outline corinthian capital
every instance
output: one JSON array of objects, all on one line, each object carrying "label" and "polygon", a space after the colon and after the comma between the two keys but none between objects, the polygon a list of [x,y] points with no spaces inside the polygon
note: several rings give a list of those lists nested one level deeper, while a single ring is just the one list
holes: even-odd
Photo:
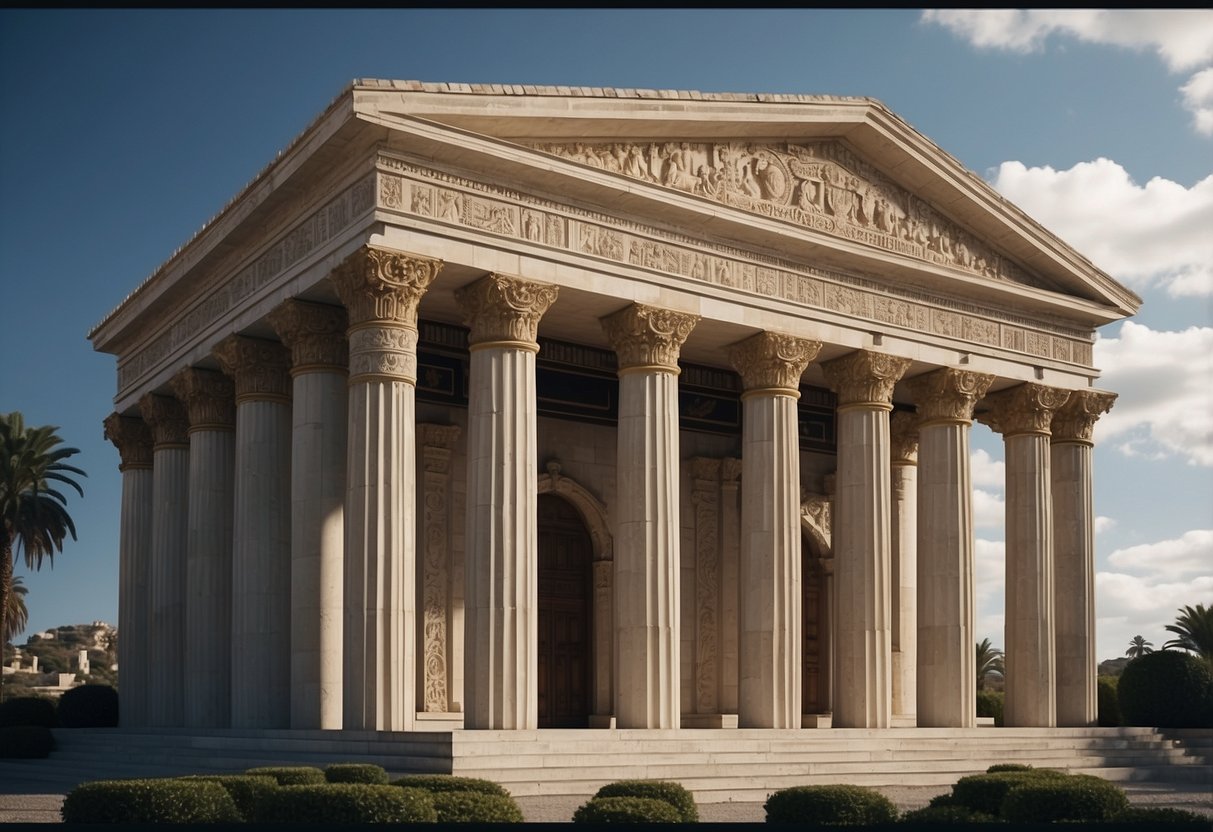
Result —
[{"label": "corinthian capital", "polygon": [[893,464],[917,464],[920,420],[917,413],[901,410],[896,410],[890,414],[890,456]]},{"label": "corinthian capital", "polygon": [[232,380],[220,372],[195,368],[187,368],[175,374],[169,383],[178,399],[184,404],[189,420],[189,431],[206,430],[234,430],[235,420],[234,386]]},{"label": "corinthian capital", "polygon": [[943,368],[909,379],[906,384],[916,405],[923,426],[935,423],[970,424],[975,404],[984,396],[994,379],[994,375],[951,368]]},{"label": "corinthian capital", "polygon": [[119,451],[121,462],[119,468],[120,472],[130,469],[151,469],[153,464],[153,440],[152,433],[145,421],[141,418],[124,416],[116,412],[109,415],[103,422],[105,438],[114,444]]},{"label": "corinthian capital", "polygon": [[558,287],[493,273],[486,276],[456,291],[455,297],[464,314],[465,322],[470,328],[469,347],[481,344],[498,344],[536,348],[538,322],[558,296]]},{"label": "corinthian capital", "polygon": [[699,320],[699,316],[638,304],[634,304],[600,319],[600,323],[617,354],[619,369],[654,368],[677,371],[681,347]]},{"label": "corinthian capital", "polygon": [[269,313],[266,320],[292,352],[292,374],[311,371],[346,371],[349,363],[345,331],[348,326],[348,313],[341,307],[289,299]]},{"label": "corinthian capital", "polygon": [[253,400],[287,402],[290,398],[290,379],[289,372],[291,357],[286,347],[276,342],[235,335],[226,338],[214,347],[212,352],[225,373],[234,379],[236,402]]},{"label": "corinthian capital", "polygon": [[439,261],[366,246],[351,255],[335,269],[330,278],[339,297],[348,311],[351,327],[374,322],[395,324],[415,329],[420,298],[436,277],[443,264]]},{"label": "corinthian capital", "polygon": [[866,350],[859,350],[848,355],[822,363],[821,367],[828,384],[838,396],[838,406],[859,405],[891,409],[893,388],[910,364],[910,359]]},{"label": "corinthian capital", "polygon": [[176,398],[149,393],[144,395],[139,402],[140,413],[151,430],[155,448],[180,447],[188,447],[188,418],[183,406]]},{"label": "corinthian capital", "polygon": [[733,345],[730,349],[730,360],[742,378],[744,388],[747,393],[761,392],[799,397],[799,381],[810,361],[815,358],[821,347],[820,342],[772,332],[762,332]]},{"label": "corinthian capital", "polygon": [[1091,390],[1072,391],[1065,404],[1054,414],[1051,426],[1053,441],[1091,443],[1094,425],[1100,416],[1110,410],[1118,396],[1114,393]]},{"label": "corinthian capital", "polygon": [[987,396],[984,404],[989,408],[976,416],[977,420],[1006,437],[1024,434],[1041,434],[1048,437],[1054,413],[1070,398],[1070,391],[1032,383],[1024,383]]}]

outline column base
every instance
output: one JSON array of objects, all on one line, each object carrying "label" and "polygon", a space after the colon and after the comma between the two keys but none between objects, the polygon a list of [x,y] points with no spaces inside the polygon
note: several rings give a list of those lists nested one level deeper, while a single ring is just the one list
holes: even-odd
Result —
[{"label": "column base", "polygon": [[734,729],[738,728],[738,714],[682,714],[680,720],[680,728],[689,728]]},{"label": "column base", "polygon": [[588,727],[592,728],[611,729],[616,729],[616,718],[612,715],[590,715],[588,719]]}]

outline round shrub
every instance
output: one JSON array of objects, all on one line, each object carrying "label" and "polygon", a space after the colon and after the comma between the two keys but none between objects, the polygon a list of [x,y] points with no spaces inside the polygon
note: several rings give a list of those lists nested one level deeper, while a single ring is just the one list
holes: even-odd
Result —
[{"label": "round shrub", "polygon": [[1130,806],[1123,790],[1108,781],[1090,775],[1076,775],[1063,778],[1037,780],[1020,784],[1008,792],[1001,806],[1000,815],[1006,821],[1019,824],[1028,823],[1048,823],[1060,821],[1108,821]]},{"label": "round shrub", "polygon": [[976,714],[980,717],[993,717],[995,727],[1002,727],[1004,723],[1005,694],[1000,691],[978,690],[976,694]]},{"label": "round shrub", "polygon": [[1067,777],[1064,773],[1046,769],[1034,769],[1027,772],[1003,772],[988,774],[972,775],[960,778],[953,786],[952,794],[956,803],[978,812],[998,816],[1003,802],[1009,791],[1023,784],[1040,780],[1051,780]]},{"label": "round shrub", "polygon": [[572,818],[573,823],[681,823],[681,817],[677,809],[665,801],[652,798],[632,797],[605,797],[592,799],[577,809]]},{"label": "round shrub", "polygon": [[1174,808],[1162,807],[1137,807],[1131,806],[1115,815],[1111,820],[1115,823],[1134,823],[1146,825],[1179,823],[1180,824],[1201,824],[1207,828],[1213,825],[1213,821],[1208,817],[1192,811]]},{"label": "round shrub", "polygon": [[674,807],[678,812],[682,822],[689,823],[698,822],[699,818],[695,802],[691,793],[680,784],[668,781],[644,780],[624,780],[608,784],[600,788],[594,796],[595,798],[616,797],[636,797],[662,800]]},{"label": "round shrub", "polygon": [[853,825],[865,825],[895,822],[898,816],[897,809],[889,799],[873,789],[848,785],[794,786],[775,792],[765,802],[766,822],[779,823]]},{"label": "round shrub", "polygon": [[1017,772],[1034,771],[1033,766],[1022,764],[1007,763],[1005,764],[995,764],[987,768],[986,773]]},{"label": "round shrub", "polygon": [[50,729],[40,725],[14,725],[0,727],[0,758],[18,758],[22,759],[45,758],[55,749],[55,741]]},{"label": "round shrub", "polygon": [[1122,723],[1117,691],[1118,677],[1112,676],[1099,676],[1097,683],[1097,722],[1100,727],[1119,727]]},{"label": "round shrub", "polygon": [[996,817],[958,805],[942,805],[938,806],[929,806],[908,812],[902,817],[902,821],[908,823],[981,823],[998,821]]},{"label": "round shrub", "polygon": [[326,782],[324,771],[316,767],[304,766],[267,766],[248,769],[243,773],[249,775],[261,775],[274,778],[279,786],[322,784]]},{"label": "round shrub", "polygon": [[87,684],[70,689],[64,692],[58,703],[58,717],[62,726],[68,728],[115,727],[119,724],[119,703],[117,691],[112,686],[96,684]]},{"label": "round shrub", "polygon": [[1208,664],[1186,653],[1175,650],[1163,650],[1135,658],[1126,665],[1117,686],[1118,701],[1124,725],[1151,727],[1213,727],[1213,672]]},{"label": "round shrub", "polygon": [[64,823],[224,823],[239,822],[241,818],[235,804],[223,786],[216,782],[167,779],[153,780],[96,781],[82,784],[69,792],[62,805],[61,814]]},{"label": "round shrub", "polygon": [[509,792],[497,783],[479,778],[470,778],[438,774],[440,775],[409,775],[393,781],[390,785],[421,789],[432,793],[470,791],[501,796],[510,797]]},{"label": "round shrub", "polygon": [[391,786],[347,783],[323,783],[315,784],[281,786],[269,795],[261,811],[261,823],[310,823],[319,824],[396,823],[434,822],[437,817],[431,795],[425,791]]},{"label": "round shrub", "polygon": [[185,781],[204,781],[218,783],[228,792],[243,820],[251,823],[262,822],[261,810],[268,798],[278,787],[277,781],[271,776],[242,774],[241,775],[190,775],[177,779]]},{"label": "round shrub", "polygon": [[57,727],[58,723],[55,702],[49,698],[34,696],[12,698],[0,703],[0,727],[8,726],[35,725],[47,728]]},{"label": "round shrub", "polygon": [[452,791],[431,794],[438,823],[460,823],[464,822],[487,823],[523,823],[525,818],[512,797],[468,791]]},{"label": "round shrub", "polygon": [[388,776],[386,770],[380,766],[371,764],[342,763],[328,765],[324,770],[324,775],[327,782],[332,783],[359,783],[377,785],[388,785]]}]

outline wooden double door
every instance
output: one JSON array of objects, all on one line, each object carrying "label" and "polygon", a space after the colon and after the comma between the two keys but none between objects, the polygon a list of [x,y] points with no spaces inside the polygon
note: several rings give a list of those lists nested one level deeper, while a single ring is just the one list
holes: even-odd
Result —
[{"label": "wooden double door", "polygon": [[561,497],[545,494],[538,498],[538,723],[540,728],[587,727],[591,710],[592,624],[592,541],[576,509]]}]

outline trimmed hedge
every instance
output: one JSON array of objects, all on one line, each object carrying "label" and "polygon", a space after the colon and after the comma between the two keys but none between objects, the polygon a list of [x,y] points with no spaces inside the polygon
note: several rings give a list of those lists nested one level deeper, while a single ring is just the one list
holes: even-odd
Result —
[{"label": "trimmed hedge", "polygon": [[1122,720],[1117,691],[1119,677],[1111,676],[1099,676],[1097,682],[1097,724],[1101,727],[1116,727],[1122,725]]},{"label": "trimmed hedge", "polygon": [[1117,686],[1117,696],[1123,723],[1130,726],[1159,727],[1213,727],[1213,671],[1207,663],[1179,650],[1163,650],[1135,658],[1126,665]]},{"label": "trimmed hedge", "polygon": [[995,727],[1004,727],[1004,717],[1005,695],[1003,691],[979,690],[976,693],[976,714],[980,717],[993,717]]},{"label": "trimmed hedge", "polygon": [[159,780],[131,780],[97,781],[81,784],[67,794],[61,809],[62,820],[67,823],[218,823],[240,822],[241,816],[227,790],[217,782],[163,779]]},{"label": "trimmed hedge", "polygon": [[1007,763],[1005,764],[996,764],[992,765],[986,769],[986,773],[1023,772],[1034,771],[1033,766],[1022,764]]},{"label": "trimmed hedge", "polygon": [[14,725],[0,727],[0,758],[30,759],[47,757],[56,747],[54,738],[49,728],[39,725]]},{"label": "trimmed hedge", "polygon": [[960,778],[953,786],[952,794],[956,804],[984,814],[999,815],[1004,798],[1012,789],[1024,784],[1038,780],[1052,780],[1066,777],[1065,773],[1044,769],[1034,769],[1027,772],[1007,772],[973,775]]},{"label": "trimmed hedge", "polygon": [[432,793],[432,800],[437,816],[437,821],[441,823],[460,823],[464,822],[487,823],[524,823],[524,817],[513,798],[480,792],[464,791]]},{"label": "trimmed hedge", "polygon": [[1062,778],[1040,779],[1020,784],[1009,791],[1003,801],[999,815],[1005,820],[1014,823],[1047,823],[1061,821],[1107,821],[1129,808],[1128,799],[1123,790],[1108,781],[1089,775],[1075,775]]},{"label": "trimmed hedge", "polygon": [[622,780],[602,786],[593,798],[620,797],[635,797],[661,800],[671,805],[678,811],[681,822],[691,823],[698,822],[699,818],[693,795],[679,783],[667,781],[647,780]]},{"label": "trimmed hedge", "polygon": [[941,805],[937,806],[929,806],[908,812],[901,818],[902,822],[911,823],[984,823],[998,821],[996,817],[958,805]]},{"label": "trimmed hedge", "polygon": [[189,775],[177,779],[185,781],[202,781],[218,783],[228,792],[243,820],[252,823],[262,821],[262,807],[271,794],[279,788],[277,781],[272,777],[263,775],[236,774],[238,775]]},{"label": "trimmed hedge", "polygon": [[268,796],[261,810],[261,823],[311,823],[315,824],[396,823],[434,822],[437,818],[432,796],[423,790],[381,785],[346,783],[313,784],[281,786]]},{"label": "trimmed hedge", "polygon": [[479,778],[471,778],[440,774],[436,775],[409,775],[393,781],[390,785],[403,787],[420,789],[433,793],[470,791],[493,795],[509,797],[509,792],[497,783]]},{"label": "trimmed hedge", "polygon": [[58,721],[55,702],[49,698],[37,696],[15,697],[0,703],[0,727],[33,725],[51,728],[58,726]]},{"label": "trimmed hedge", "polygon": [[87,684],[65,691],[60,698],[57,709],[59,721],[64,728],[116,727],[119,723],[119,702],[118,693],[111,685]]},{"label": "trimmed hedge", "polygon": [[764,806],[768,823],[782,823],[852,825],[891,823],[898,819],[898,811],[890,800],[873,789],[848,785],[822,785],[793,787],[777,791],[768,798]]},{"label": "trimmed hedge", "polygon": [[1213,821],[1208,817],[1192,811],[1174,808],[1162,807],[1136,807],[1132,806],[1120,812],[1111,819],[1113,823],[1168,824],[1200,824],[1206,827],[1213,827]]},{"label": "trimmed hedge", "polygon": [[681,823],[681,817],[678,810],[666,801],[652,798],[619,796],[613,797],[594,798],[577,809],[572,818],[572,823]]},{"label": "trimmed hedge", "polygon": [[329,764],[324,770],[325,780],[330,783],[358,783],[376,785],[387,785],[389,780],[386,770],[380,766],[372,764],[346,763]]},{"label": "trimmed hedge", "polygon": [[268,766],[247,769],[243,774],[250,775],[261,775],[274,778],[280,786],[297,785],[309,785],[324,784],[326,780],[324,771],[316,767],[304,766]]}]

